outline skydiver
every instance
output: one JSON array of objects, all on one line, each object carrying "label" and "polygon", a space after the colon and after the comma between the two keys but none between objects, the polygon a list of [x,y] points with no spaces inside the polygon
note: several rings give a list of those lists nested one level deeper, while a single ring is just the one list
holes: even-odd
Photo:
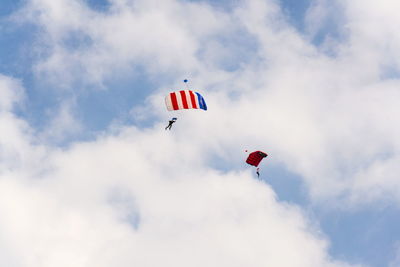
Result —
[{"label": "skydiver", "polygon": [[256,171],[256,173],[259,179],[260,173],[259,172],[259,168],[257,168]]},{"label": "skydiver", "polygon": [[176,122],[177,118],[171,118],[173,119],[169,120],[169,123],[167,127],[165,127],[165,130],[169,129],[170,130],[171,130],[172,124]]}]

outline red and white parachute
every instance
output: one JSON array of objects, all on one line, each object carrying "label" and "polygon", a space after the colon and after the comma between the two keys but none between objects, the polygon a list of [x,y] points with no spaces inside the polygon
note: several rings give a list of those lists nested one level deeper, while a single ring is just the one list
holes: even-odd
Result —
[{"label": "red and white parachute", "polygon": [[207,106],[204,99],[199,93],[189,90],[180,90],[182,91],[177,91],[169,93],[165,98],[166,107],[170,111],[178,110],[183,109],[200,109],[207,110]]}]

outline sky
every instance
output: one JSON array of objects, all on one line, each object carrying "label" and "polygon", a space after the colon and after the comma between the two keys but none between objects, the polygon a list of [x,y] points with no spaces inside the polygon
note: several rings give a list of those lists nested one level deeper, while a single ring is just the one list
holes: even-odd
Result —
[{"label": "sky", "polygon": [[[400,63],[399,2],[395,0],[297,0],[163,0],[1,0],[0,9],[0,266],[83,266],[182,266],[395,267],[400,266],[400,125]],[[189,79],[188,88],[202,93],[209,109],[168,112],[163,99],[169,92],[185,89],[184,79]],[[245,163],[246,151],[262,150],[270,155],[260,163],[261,179],[257,179],[254,168]],[[163,130],[171,116],[179,118],[170,131]]]}]

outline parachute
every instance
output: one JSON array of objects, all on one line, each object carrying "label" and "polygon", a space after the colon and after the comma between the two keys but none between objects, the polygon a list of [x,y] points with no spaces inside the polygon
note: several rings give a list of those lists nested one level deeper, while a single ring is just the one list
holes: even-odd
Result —
[{"label": "parachute", "polygon": [[182,91],[177,91],[169,93],[165,98],[166,107],[170,111],[178,110],[183,109],[200,109],[207,110],[207,106],[204,99],[199,93],[189,90],[180,90]]},{"label": "parachute", "polygon": [[265,152],[260,151],[257,151],[250,153],[247,159],[246,158],[246,163],[250,164],[248,165],[254,165],[252,166],[258,167],[259,163],[263,160],[262,159],[268,156]]}]

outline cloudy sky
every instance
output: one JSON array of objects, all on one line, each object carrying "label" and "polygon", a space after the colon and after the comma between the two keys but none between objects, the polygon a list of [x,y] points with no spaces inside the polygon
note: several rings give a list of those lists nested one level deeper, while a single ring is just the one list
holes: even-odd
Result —
[{"label": "cloudy sky", "polygon": [[[1,0],[0,9],[0,265],[15,267],[203,266],[255,267],[262,266],[297,267],[400,267],[400,33],[399,0],[220,0]],[[165,110],[164,97],[168,92],[186,88],[182,79],[189,79],[188,87],[204,95],[209,109],[172,112]],[[261,180],[256,180],[255,169],[245,163],[246,150],[263,150],[270,156],[261,163]],[[179,117],[171,131],[163,130],[171,117]]]}]

